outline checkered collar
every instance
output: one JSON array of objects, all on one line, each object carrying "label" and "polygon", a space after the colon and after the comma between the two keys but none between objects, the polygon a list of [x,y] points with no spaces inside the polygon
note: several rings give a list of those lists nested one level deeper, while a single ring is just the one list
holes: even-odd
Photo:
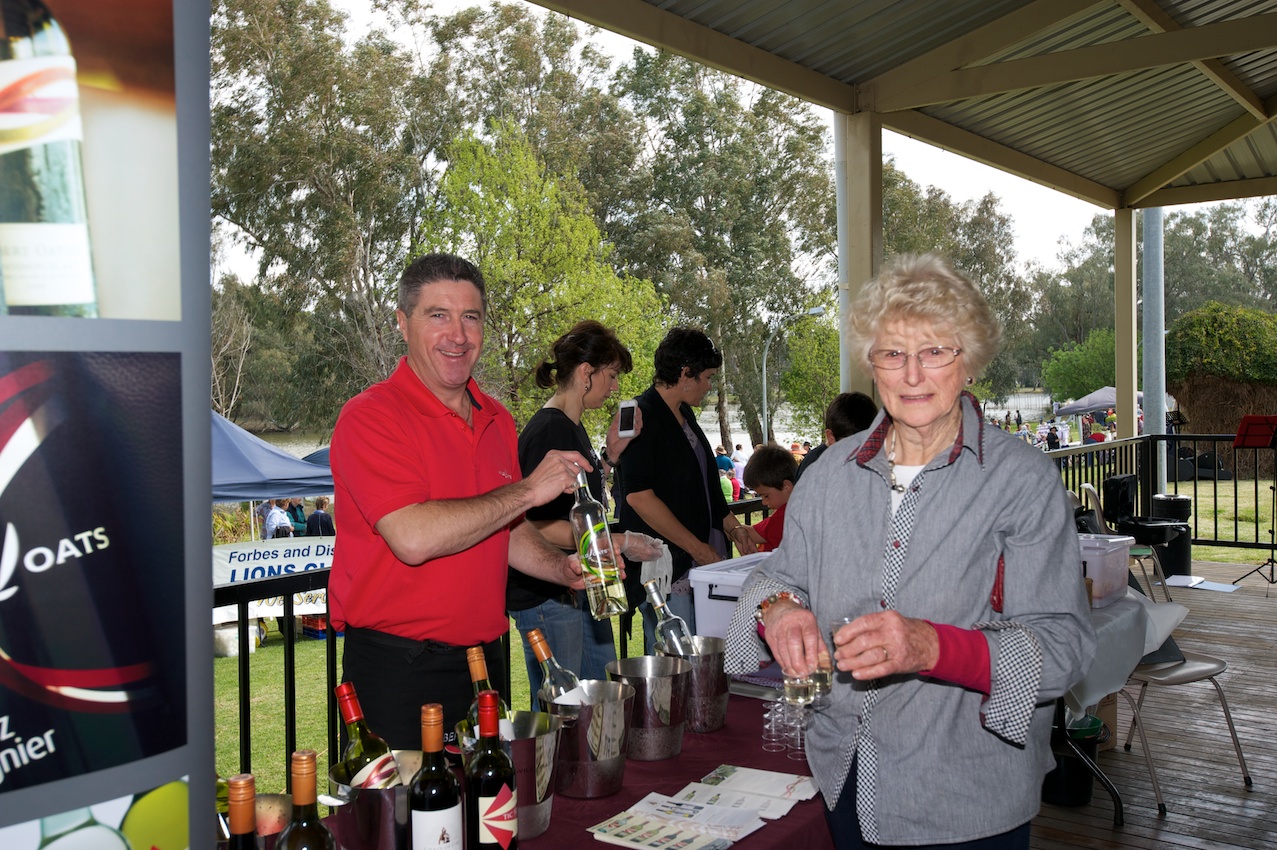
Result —
[{"label": "checkered collar", "polygon": [[[964,447],[969,448],[975,453],[979,463],[983,467],[984,429],[985,424],[979,402],[973,394],[964,390],[959,401],[963,408],[963,415],[957,436],[945,464],[954,464]],[[852,452],[847,460],[854,460],[862,466],[867,466],[876,457],[882,453],[888,430],[893,421],[889,413],[884,410],[882,417],[877,425],[858,450]],[[967,441],[966,435],[974,432],[974,440]]]}]

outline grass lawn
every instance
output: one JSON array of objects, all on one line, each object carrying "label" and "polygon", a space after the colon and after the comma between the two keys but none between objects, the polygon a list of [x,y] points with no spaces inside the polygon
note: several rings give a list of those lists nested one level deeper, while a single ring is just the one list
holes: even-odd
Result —
[{"label": "grass lawn", "polygon": [[[251,655],[250,686],[252,713],[252,768],[258,793],[284,793],[286,766],[283,689],[284,643],[271,620],[268,640]],[[301,638],[295,648],[298,711],[296,740],[298,747],[316,749],[321,766],[328,764],[326,707],[327,703],[325,641]],[[219,775],[225,777],[239,772],[238,699],[238,658],[214,658],[215,763]],[[516,643],[511,664],[512,710],[526,710],[530,701],[529,687],[521,651]],[[635,622],[627,653],[632,656],[643,654],[641,625]],[[338,677],[340,681],[341,642],[338,646]],[[511,626],[512,637],[519,635]]]}]

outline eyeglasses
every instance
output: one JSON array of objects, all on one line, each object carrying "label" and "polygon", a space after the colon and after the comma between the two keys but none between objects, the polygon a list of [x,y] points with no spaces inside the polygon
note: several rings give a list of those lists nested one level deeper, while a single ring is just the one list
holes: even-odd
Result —
[{"label": "eyeglasses", "polygon": [[909,357],[915,358],[920,367],[930,369],[941,368],[952,364],[963,350],[958,348],[943,346],[931,346],[923,349],[912,355],[898,350],[877,350],[869,352],[869,360],[874,367],[886,370],[898,370],[904,368]]}]

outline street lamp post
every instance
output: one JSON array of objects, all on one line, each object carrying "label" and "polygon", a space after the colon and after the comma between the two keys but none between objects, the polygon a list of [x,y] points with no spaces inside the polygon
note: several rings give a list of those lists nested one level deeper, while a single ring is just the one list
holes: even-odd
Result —
[{"label": "street lamp post", "polygon": [[762,437],[765,444],[768,440],[768,405],[767,382],[767,360],[770,347],[776,335],[783,326],[789,323],[809,316],[816,317],[824,314],[826,309],[822,306],[815,306],[802,313],[795,314],[784,318],[769,335],[764,346],[762,365],[762,402],[761,406],[762,424]]}]

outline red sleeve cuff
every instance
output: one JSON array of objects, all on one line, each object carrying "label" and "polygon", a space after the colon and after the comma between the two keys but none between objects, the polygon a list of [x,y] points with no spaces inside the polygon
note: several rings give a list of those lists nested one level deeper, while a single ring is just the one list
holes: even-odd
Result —
[{"label": "red sleeve cuff", "polygon": [[946,624],[931,623],[937,634],[939,649],[937,662],[933,669],[921,671],[923,675],[949,682],[988,695],[991,689],[991,666],[987,641],[982,632]]}]

